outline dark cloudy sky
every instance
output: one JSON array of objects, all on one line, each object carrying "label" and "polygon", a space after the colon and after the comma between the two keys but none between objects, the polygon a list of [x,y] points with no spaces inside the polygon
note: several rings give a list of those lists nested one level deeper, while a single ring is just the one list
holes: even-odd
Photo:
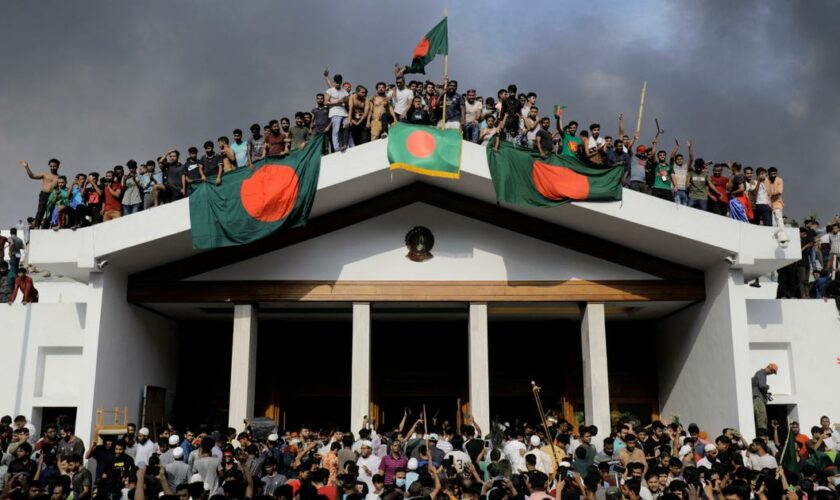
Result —
[{"label": "dark cloudy sky", "polygon": [[[173,146],[182,149],[250,125],[312,107],[313,95],[324,88],[321,72],[325,65],[354,84],[391,81],[394,62],[406,63],[417,40],[441,18],[446,1],[243,1],[217,0],[77,1],[51,0],[7,3],[0,18],[0,152],[5,173],[0,181],[0,224],[7,226],[34,213],[38,185],[28,180],[16,162],[24,157],[39,171],[53,155],[62,160],[62,173],[103,171],[130,158],[145,161]],[[840,144],[840,94],[838,90],[840,3],[834,0],[795,1],[753,0],[592,2],[466,2],[449,0],[450,77],[488,97],[510,82],[537,93],[544,111],[556,102],[568,105],[567,115],[585,124],[596,121],[614,135],[617,112],[624,112],[632,129],[642,80],[649,81],[643,140],[649,140],[657,116],[666,130],[665,143],[693,138],[698,154],[708,160],[738,160],[750,166],[777,166],[786,182],[787,212],[799,219],[813,209],[824,219],[840,211],[840,155],[831,152]],[[429,75],[440,79],[442,62],[434,61]]]}]

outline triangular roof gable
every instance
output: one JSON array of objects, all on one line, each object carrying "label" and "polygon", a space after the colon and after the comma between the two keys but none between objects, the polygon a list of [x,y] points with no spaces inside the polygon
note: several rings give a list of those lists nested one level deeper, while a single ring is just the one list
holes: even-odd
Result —
[{"label": "triangular roof gable", "polygon": [[[683,283],[702,287],[703,273],[605,240],[557,225],[421,182],[417,182],[355,204],[311,219],[306,226],[279,232],[247,245],[214,249],[189,258],[173,262],[129,276],[129,301],[142,301],[153,293],[167,293],[161,290],[168,284],[205,273],[231,263],[243,261],[329,233],[418,202],[427,204],[582,253],[648,274],[673,283]],[[184,288],[200,285],[200,281],[191,284],[184,283]]]}]

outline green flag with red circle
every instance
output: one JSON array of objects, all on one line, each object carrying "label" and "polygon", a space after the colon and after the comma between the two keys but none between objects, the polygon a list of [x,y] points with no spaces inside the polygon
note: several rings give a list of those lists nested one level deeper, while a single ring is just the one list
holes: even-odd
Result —
[{"label": "green flag with red circle", "polygon": [[438,54],[444,55],[448,54],[448,18],[444,16],[444,19],[428,32],[418,44],[415,48],[412,58],[412,63],[406,67],[404,73],[410,74],[417,73],[425,74],[425,66],[429,64],[434,58]]},{"label": "green flag with red circle", "polygon": [[318,135],[308,140],[304,148],[283,157],[269,157],[254,164],[254,168],[241,167],[222,176],[220,186],[211,181],[199,184],[189,198],[192,242],[195,250],[244,244],[261,239],[279,230],[304,225],[309,216],[317,189],[322,148],[323,135]]},{"label": "green flag with red circle", "polygon": [[536,151],[518,147],[506,142],[502,141],[498,151],[487,147],[487,160],[498,201],[519,205],[539,207],[550,207],[574,201],[616,201],[622,198],[622,180],[624,173],[624,167],[596,168],[588,166],[576,158],[563,155],[550,154],[545,158],[541,158]]},{"label": "green flag with red circle", "polygon": [[397,123],[389,128],[387,152],[391,170],[402,169],[425,175],[455,179],[460,178],[461,149],[462,137],[459,129],[439,129],[435,127],[402,123]]}]

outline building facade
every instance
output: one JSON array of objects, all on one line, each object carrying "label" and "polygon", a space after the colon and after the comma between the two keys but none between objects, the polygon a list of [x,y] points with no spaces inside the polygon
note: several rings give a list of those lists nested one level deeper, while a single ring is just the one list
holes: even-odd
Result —
[{"label": "building facade", "polygon": [[840,341],[837,311],[832,302],[772,299],[769,285],[754,290],[744,283],[799,259],[798,237],[791,231],[789,247],[780,247],[772,229],[748,225],[630,191],[618,203],[573,203],[549,210],[497,205],[483,149],[465,141],[461,180],[442,180],[389,169],[383,140],[323,158],[318,191],[309,223],[248,245],[201,252],[191,249],[188,201],[184,200],[78,231],[32,231],[28,261],[62,280],[38,283],[42,303],[0,309],[7,354],[0,379],[0,405],[6,413],[30,415],[36,424],[60,411],[75,414],[77,434],[87,441],[94,431],[97,409],[128,408],[129,420],[154,424],[167,417],[190,423],[200,420],[241,428],[244,419],[267,415],[285,427],[314,423],[357,429],[366,415],[384,426],[398,423],[405,407],[425,405],[430,413],[455,421],[471,416],[486,430],[492,418],[535,418],[529,382],[541,385],[545,407],[572,420],[607,428],[617,416],[692,420],[706,428],[738,427],[746,436],[754,434],[750,377],[771,360],[781,367],[770,383],[775,396],[771,415],[815,424],[823,413],[840,419],[840,402],[826,397],[824,381],[837,376]]}]

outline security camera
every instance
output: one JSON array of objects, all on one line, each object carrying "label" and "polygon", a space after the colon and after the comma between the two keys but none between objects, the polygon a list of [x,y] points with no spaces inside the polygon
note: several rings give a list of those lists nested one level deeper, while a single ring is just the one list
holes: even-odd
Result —
[{"label": "security camera", "polygon": [[101,271],[109,265],[109,261],[106,259],[96,259],[96,260],[95,264],[97,269]]},{"label": "security camera", "polygon": [[784,229],[779,229],[774,233],[774,237],[781,248],[784,249],[788,247],[790,242],[789,237]]},{"label": "security camera", "polygon": [[724,261],[729,265],[731,266],[735,264],[736,260],[731,256],[726,256],[725,258],[724,256]]}]

